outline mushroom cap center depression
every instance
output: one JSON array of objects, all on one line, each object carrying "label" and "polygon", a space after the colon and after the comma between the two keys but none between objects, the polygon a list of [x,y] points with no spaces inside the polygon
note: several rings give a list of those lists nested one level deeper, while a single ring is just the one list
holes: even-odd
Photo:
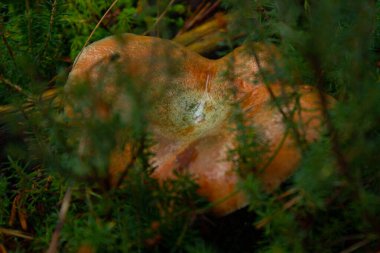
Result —
[{"label": "mushroom cap center depression", "polygon": [[212,94],[206,90],[191,89],[187,87],[182,87],[179,85],[174,88],[170,88],[163,92],[162,97],[154,105],[150,116],[152,123],[153,130],[156,134],[169,139],[188,142],[212,133],[226,123],[231,107],[226,96],[219,92]]}]

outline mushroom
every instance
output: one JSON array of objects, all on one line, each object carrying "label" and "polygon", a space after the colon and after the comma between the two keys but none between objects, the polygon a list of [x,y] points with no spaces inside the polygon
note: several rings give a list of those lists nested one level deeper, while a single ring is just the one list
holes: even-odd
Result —
[{"label": "mushroom", "polygon": [[[244,124],[255,127],[260,144],[268,147],[261,164],[257,164],[252,170],[268,192],[273,191],[297,168],[301,156],[297,141],[293,134],[288,134],[287,128],[284,122],[284,115],[290,115],[290,119],[296,126],[302,126],[302,136],[308,143],[319,137],[321,126],[321,107],[318,92],[311,86],[290,86],[275,82],[269,85],[265,83],[259,73],[263,67],[271,72],[273,61],[278,58],[273,47],[257,44],[249,46],[241,46],[225,57],[215,60],[205,58],[171,41],[158,38],[128,34],[117,36],[111,36],[89,45],[76,59],[65,88],[69,97],[72,89],[81,83],[87,83],[93,91],[100,93],[94,109],[90,112],[83,114],[79,117],[94,117],[106,118],[113,110],[127,116],[130,105],[123,86],[115,76],[121,72],[135,83],[144,86],[144,93],[152,98],[152,109],[148,116],[149,123],[156,144],[150,148],[154,155],[151,162],[156,166],[151,176],[161,181],[175,177],[176,172],[188,172],[199,185],[199,194],[215,204],[212,211],[219,216],[228,214],[247,205],[247,196],[238,189],[239,175],[235,164],[229,157],[229,151],[237,146],[236,132],[230,130],[235,125],[231,119],[234,104],[238,103],[244,113]],[[109,169],[115,183],[130,159],[130,147],[116,148],[111,155]],[[298,93],[297,100],[278,106],[273,106],[273,97],[290,97]],[[75,119],[72,107],[77,101],[72,101],[66,108],[66,113]],[[290,114],[294,107],[298,112]],[[254,56],[247,49],[254,50]],[[101,82],[102,88],[97,87]]]}]

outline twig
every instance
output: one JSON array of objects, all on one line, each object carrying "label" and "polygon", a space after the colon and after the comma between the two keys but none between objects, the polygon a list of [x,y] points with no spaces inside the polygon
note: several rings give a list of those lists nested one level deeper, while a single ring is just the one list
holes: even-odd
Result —
[{"label": "twig", "polygon": [[8,235],[17,237],[22,238],[28,240],[33,240],[34,238],[33,236],[29,234],[18,230],[3,228],[0,227],[0,234]]},{"label": "twig", "polygon": [[32,49],[32,27],[31,29],[32,22],[31,17],[30,4],[29,0],[25,0],[26,10],[26,14],[28,23],[27,27],[28,31],[28,49],[30,53]]},{"label": "twig", "polygon": [[195,214],[204,214],[204,213],[221,204],[231,198],[232,198],[238,194],[242,192],[241,191],[240,189],[234,189],[232,192],[227,195],[216,200],[208,204],[204,207],[200,208],[196,210],[195,209]]},{"label": "twig", "polygon": [[205,1],[203,1],[195,11],[192,17],[191,17],[186,21],[184,25],[179,31],[176,36],[176,37],[193,27],[196,23],[202,20],[212,12],[218,7],[221,1],[219,0],[218,0],[211,5],[211,3],[204,4]]},{"label": "twig", "polygon": [[202,0],[202,2],[198,4],[197,8],[195,9],[193,13],[185,22],[183,26],[178,32],[176,36],[180,35],[181,34],[186,31],[187,31],[191,28],[193,24],[193,20],[196,19],[200,12],[205,8],[206,4],[206,0]]},{"label": "twig", "polygon": [[354,244],[348,248],[340,252],[343,253],[351,253],[359,249],[360,248],[361,248],[370,243],[373,239],[371,238],[366,238]]},{"label": "twig", "polygon": [[[30,101],[29,101],[20,106],[20,107],[9,105],[0,105],[0,115],[3,115],[11,113],[18,112],[21,110],[25,112],[31,109],[35,104],[34,102]],[[60,96],[56,96],[58,95],[58,89],[56,88],[51,88],[53,89],[49,89],[42,94],[39,98],[39,101],[46,101],[53,100],[53,104],[54,106],[58,106],[62,103],[62,99]]]},{"label": "twig", "polygon": [[49,30],[46,36],[46,38],[43,49],[40,52],[38,58],[40,58],[44,53],[46,51],[49,44],[49,42],[51,39],[51,34],[53,29],[54,19],[54,18],[56,14],[57,1],[55,0],[53,1],[51,12],[49,26]]},{"label": "twig", "polygon": [[[226,38],[225,33],[219,29],[218,31],[214,31],[214,32],[208,35],[199,38],[198,40],[187,46],[187,48],[191,50],[200,54],[211,52],[217,48],[220,47],[221,43],[225,42]],[[237,34],[230,39],[234,40],[240,38],[245,34],[241,33]],[[182,34],[185,35],[186,33]]]},{"label": "twig", "polygon": [[138,148],[134,153],[131,158],[130,162],[126,165],[123,171],[119,177],[119,178],[115,187],[116,188],[121,187],[119,186],[123,183],[124,179],[127,175],[130,170],[136,163],[137,158],[141,155],[145,148],[145,138],[143,137],[140,142],[140,144]]},{"label": "twig", "polygon": [[199,19],[195,21],[199,22],[197,21],[204,19],[206,17],[215,10],[216,10],[219,5],[220,5],[221,1],[222,0],[217,0],[216,2],[211,5],[211,7],[210,7],[206,10],[205,10],[200,18],[197,18]]},{"label": "twig", "polygon": [[18,110],[15,106],[7,105],[1,105],[0,108],[0,115],[2,115],[12,113],[17,111]]},{"label": "twig", "polygon": [[0,253],[7,253],[7,251],[5,247],[1,242],[0,244]]},{"label": "twig", "polygon": [[119,178],[116,184],[115,188],[119,188],[123,182],[125,177],[126,177],[131,168],[135,165],[138,156],[138,152],[137,152],[131,157],[131,161],[127,164],[119,177]]},{"label": "twig", "polygon": [[23,89],[22,87],[16,84],[13,84],[10,80],[6,79],[1,75],[0,76],[0,82],[6,85],[10,88],[23,95],[29,98],[31,98],[33,97],[32,94],[31,94]]},{"label": "twig", "polygon": [[316,84],[318,92],[321,105],[322,113],[325,120],[328,133],[331,143],[331,150],[334,156],[339,170],[341,174],[345,176],[349,181],[353,183],[352,177],[349,172],[349,165],[340,149],[339,141],[335,127],[332,122],[332,121],[328,112],[328,102],[326,97],[323,92],[323,88],[324,79],[323,72],[318,57],[312,54],[310,57],[314,72],[316,80]]},{"label": "twig", "polygon": [[280,212],[285,211],[289,209],[294,206],[302,200],[302,195],[296,195],[295,197],[291,199],[282,206],[282,208],[276,211],[271,215],[261,220],[255,224],[255,228],[258,229],[260,229],[267,225],[269,222],[273,220],[275,216],[279,214]]},{"label": "twig", "polygon": [[174,41],[181,44],[185,46],[187,46],[195,42],[208,35],[210,35],[214,33],[221,33],[221,30],[225,28],[230,20],[232,19],[232,15],[228,15],[218,14],[219,15],[215,15],[213,19],[204,23],[204,24],[198,26],[187,32],[178,35],[172,40]]},{"label": "twig", "polygon": [[72,190],[71,186],[69,186],[64,196],[59,214],[58,221],[49,246],[47,253],[53,253],[57,252],[58,245],[59,241],[59,236],[64,224],[67,212],[69,208],[71,199],[72,191]]},{"label": "twig", "polygon": [[190,216],[190,220],[189,217],[186,222],[185,222],[177,239],[175,245],[174,249],[170,252],[175,252],[181,245],[188,230],[192,222],[192,218]]},{"label": "twig", "polygon": [[82,54],[84,49],[88,44],[93,35],[100,25],[104,19],[111,10],[116,4],[118,1],[119,0],[114,0],[114,1],[107,10],[99,21],[96,25],[95,27],[90,34],[83,46],[76,59],[73,64],[73,69],[76,64],[78,59],[79,59],[81,54]]},{"label": "twig", "polygon": [[262,76],[263,82],[271,98],[271,99],[275,104],[278,110],[282,116],[285,122],[289,124],[289,128],[291,128],[296,142],[302,151],[304,150],[304,144],[298,131],[294,124],[293,119],[292,121],[293,114],[289,115],[286,114],[278,100],[272,89],[269,85],[265,80],[265,76],[261,62],[256,52],[254,51],[253,50],[252,54],[257,65],[259,72],[260,75]]},{"label": "twig", "polygon": [[1,18],[0,27],[0,32],[3,42],[7,49],[8,53],[10,56],[16,68],[17,68],[17,66],[15,58],[13,51],[8,42],[7,38],[6,38],[2,22],[3,22],[3,18]]},{"label": "twig", "polygon": [[171,6],[175,1],[176,0],[171,0],[165,9],[161,14],[156,20],[154,24],[147,30],[142,34],[145,35],[146,35],[154,29],[155,27],[161,20],[166,14]]},{"label": "twig", "polygon": [[290,189],[276,197],[277,200],[281,200],[286,198],[287,197],[292,195],[298,192],[299,190],[296,188],[290,188]]},{"label": "twig", "polygon": [[281,149],[284,145],[289,133],[289,128],[287,125],[286,130],[281,139],[279,143],[273,152],[273,153],[267,160],[264,166],[260,168],[259,172],[264,172],[272,163],[277,156]]}]

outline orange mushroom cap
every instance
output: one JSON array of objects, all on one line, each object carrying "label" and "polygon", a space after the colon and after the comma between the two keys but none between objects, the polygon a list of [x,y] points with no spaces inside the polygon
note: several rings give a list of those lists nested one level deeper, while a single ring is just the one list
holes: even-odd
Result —
[{"label": "orange mushroom cap", "polygon": [[[175,176],[174,171],[185,171],[191,174],[199,185],[199,194],[216,203],[212,211],[217,215],[224,215],[247,205],[247,196],[237,188],[239,177],[236,166],[229,158],[229,151],[237,146],[235,132],[230,130],[235,126],[231,119],[233,104],[238,101],[244,113],[245,124],[255,127],[263,144],[268,145],[268,152],[264,155],[263,164],[258,164],[258,168],[265,165],[264,171],[256,172],[266,190],[271,191],[292,174],[300,161],[301,155],[297,144],[292,135],[287,133],[283,115],[272,102],[273,96],[280,97],[297,91],[300,108],[290,119],[297,125],[302,125],[303,135],[308,142],[318,138],[321,126],[321,108],[319,96],[313,87],[309,86],[292,87],[276,83],[266,86],[257,75],[259,71],[258,60],[264,68],[270,68],[273,57],[277,57],[273,46],[254,45],[256,57],[246,52],[246,47],[237,48],[230,54],[218,60],[207,59],[171,41],[151,37],[126,34],[120,36],[111,36],[89,45],[77,58],[66,84],[67,92],[78,83],[85,82],[91,85],[102,80],[103,85],[101,98],[108,99],[109,103],[101,103],[96,112],[100,117],[107,117],[112,109],[127,113],[129,106],[128,99],[115,83],[114,73],[120,71],[142,85],[146,85],[146,92],[155,100],[149,120],[156,144],[151,148],[154,154],[151,162],[157,167],[151,175],[161,181]],[[114,179],[123,171],[130,155],[129,148],[116,151],[111,155],[110,170]],[[296,106],[294,101],[283,106],[282,110],[287,112]],[[65,111],[72,116],[70,105]]]}]

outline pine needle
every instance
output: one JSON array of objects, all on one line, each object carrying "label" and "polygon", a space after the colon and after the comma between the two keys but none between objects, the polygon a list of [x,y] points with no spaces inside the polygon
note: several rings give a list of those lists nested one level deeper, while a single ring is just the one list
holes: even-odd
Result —
[{"label": "pine needle", "polygon": [[73,64],[73,68],[76,65],[77,61],[80,57],[84,49],[88,44],[90,40],[91,39],[95,32],[103,21],[104,19],[116,4],[118,1],[119,0],[114,0],[114,1],[107,10],[98,22],[95,27],[92,31],[87,39],[78,55],[75,60]]},{"label": "pine needle", "polygon": [[171,0],[165,9],[161,14],[156,20],[154,24],[146,31],[142,34],[145,35],[146,35],[154,29],[161,20],[166,14],[171,6],[172,6],[175,1],[176,0]]}]

